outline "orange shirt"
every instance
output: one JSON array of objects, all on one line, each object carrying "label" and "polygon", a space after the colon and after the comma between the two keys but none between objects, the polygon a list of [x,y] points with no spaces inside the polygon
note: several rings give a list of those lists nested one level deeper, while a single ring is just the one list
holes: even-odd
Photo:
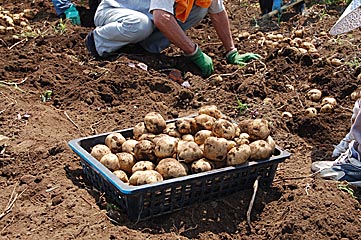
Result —
[{"label": "orange shirt", "polygon": [[179,20],[184,23],[188,17],[194,4],[194,3],[198,6],[204,8],[208,8],[211,4],[212,0],[175,0],[176,4],[175,11],[175,17]]}]

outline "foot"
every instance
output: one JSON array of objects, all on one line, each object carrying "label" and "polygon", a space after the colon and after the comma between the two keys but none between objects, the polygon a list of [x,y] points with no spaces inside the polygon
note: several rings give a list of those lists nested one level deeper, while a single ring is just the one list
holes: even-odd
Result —
[{"label": "foot", "polygon": [[358,142],[352,141],[349,147],[346,152],[342,153],[332,164],[332,166],[329,166],[329,162],[323,165],[322,161],[318,162],[314,162],[312,165],[312,170],[317,170],[316,166],[320,167],[318,171],[320,176],[325,179],[330,179],[340,181],[346,181],[355,186],[361,187],[361,158],[360,153],[357,152],[358,146]]},{"label": "foot", "polygon": [[85,44],[90,55],[96,58],[99,58],[100,56],[97,51],[95,45],[94,37],[93,32],[94,31],[90,31],[86,37],[85,40]]}]

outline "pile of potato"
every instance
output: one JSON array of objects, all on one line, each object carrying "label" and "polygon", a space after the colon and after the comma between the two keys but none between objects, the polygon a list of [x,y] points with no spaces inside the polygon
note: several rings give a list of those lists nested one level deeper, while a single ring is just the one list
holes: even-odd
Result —
[{"label": "pile of potato", "polygon": [[185,176],[189,174],[203,172],[222,167],[243,164],[251,160],[267,159],[274,153],[275,143],[271,136],[268,122],[263,119],[250,119],[244,120],[237,124],[231,121],[219,111],[215,105],[200,107],[198,115],[193,118],[188,117],[179,119],[171,123],[167,123],[159,113],[151,112],[145,116],[143,122],[138,123],[133,129],[133,138],[127,140],[121,133],[113,132],[107,136],[104,144],[95,145],[91,150],[91,155],[98,160],[124,182],[134,186],[157,182],[167,179]]},{"label": "pile of potato", "polygon": [[24,29],[28,31],[31,31],[31,27],[29,25],[29,20],[33,19],[35,16],[37,12],[37,10],[33,9],[24,9],[23,12],[17,13],[11,13],[10,11],[3,9],[0,5],[0,34],[13,33],[15,33],[18,27],[19,28]]}]

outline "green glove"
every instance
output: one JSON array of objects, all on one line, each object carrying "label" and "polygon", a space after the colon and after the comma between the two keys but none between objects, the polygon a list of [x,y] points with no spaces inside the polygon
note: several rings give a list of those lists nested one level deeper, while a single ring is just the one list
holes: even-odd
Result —
[{"label": "green glove", "polygon": [[201,71],[201,73],[203,77],[207,77],[211,75],[214,71],[213,63],[211,58],[207,55],[201,51],[197,44],[196,48],[196,52],[194,55],[190,56],[189,55],[189,59],[199,67]]},{"label": "green glove", "polygon": [[64,11],[65,17],[71,21],[72,23],[72,24],[76,25],[80,25],[81,23],[79,13],[74,4],[72,4],[68,9]]},{"label": "green glove", "polygon": [[243,66],[245,66],[247,63],[248,62],[252,60],[257,60],[261,58],[261,56],[257,54],[251,53],[239,54],[237,49],[232,49],[226,56],[226,58],[228,63]]}]

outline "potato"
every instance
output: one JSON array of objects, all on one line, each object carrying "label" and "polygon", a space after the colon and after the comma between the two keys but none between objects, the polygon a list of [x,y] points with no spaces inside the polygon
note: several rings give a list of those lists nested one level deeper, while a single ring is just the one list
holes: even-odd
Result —
[{"label": "potato", "polygon": [[157,136],[156,134],[150,133],[145,133],[141,135],[137,140],[139,141],[144,140],[148,140],[153,142],[154,138],[158,137]]},{"label": "potato", "polygon": [[187,163],[189,163],[199,159],[203,157],[203,153],[199,146],[194,142],[190,142],[182,140],[178,142],[177,153],[177,154],[179,161],[184,161]]},{"label": "potato", "polygon": [[255,141],[250,143],[249,146],[250,146],[251,152],[250,158],[254,160],[261,160],[269,158],[272,154],[273,152],[272,148],[268,142],[264,140],[257,140]]},{"label": "potato", "polygon": [[191,172],[193,173],[197,173],[209,171],[215,168],[215,165],[210,161],[205,158],[204,158],[197,160],[192,163],[191,166]]},{"label": "potato", "polygon": [[271,136],[268,136],[266,140],[266,141],[269,145],[271,149],[271,151],[270,149],[271,153],[272,155],[274,151],[276,146],[275,142]]},{"label": "potato", "polygon": [[140,185],[149,184],[157,182],[163,181],[161,174],[154,170],[146,170],[144,171],[138,171],[133,174],[132,175],[129,180],[130,185],[138,186]]},{"label": "potato", "polygon": [[125,183],[128,183],[129,181],[127,174],[123,171],[121,170],[117,170],[112,173],[118,178]]},{"label": "potato", "polygon": [[212,136],[212,131],[208,130],[202,130],[198,131],[195,135],[194,140],[198,145],[200,145],[204,144],[205,140],[209,137]]},{"label": "potato", "polygon": [[147,128],[146,130],[145,123],[143,122],[139,122],[141,123],[136,124],[133,129],[133,133],[134,139],[139,140],[140,136],[142,136],[144,134],[148,133]]},{"label": "potato", "polygon": [[136,162],[132,168],[131,172],[133,173],[137,171],[154,170],[155,168],[155,164],[149,161],[138,161],[140,162]]},{"label": "potato", "polygon": [[226,165],[229,166],[243,164],[247,162],[251,155],[251,149],[249,145],[245,144],[239,146],[237,146],[231,149],[227,154]]},{"label": "potato", "polygon": [[249,134],[245,133],[241,133],[238,138],[235,138],[235,142],[236,140],[237,145],[248,144],[250,143],[249,136]]},{"label": "potato", "polygon": [[119,153],[117,153],[116,156],[118,157],[119,165],[119,169],[124,171],[128,173],[132,173],[132,167],[135,165],[136,161],[134,157],[131,153],[123,152]]},{"label": "potato", "polygon": [[311,90],[307,92],[307,96],[310,100],[314,102],[318,102],[321,98],[322,96],[322,92],[320,90],[316,89],[311,89]]},{"label": "potato", "polygon": [[200,114],[194,118],[199,129],[212,130],[214,124],[216,120],[215,118],[209,115],[205,114]]},{"label": "potato", "polygon": [[234,124],[227,120],[223,119],[220,119],[216,120],[213,126],[212,132],[214,136],[221,138],[224,138],[230,140],[234,138],[235,138],[236,133],[236,129],[234,125]]},{"label": "potato", "polygon": [[155,135],[155,137],[154,138],[149,141],[151,141],[155,144],[157,144],[157,142],[161,139],[165,137],[171,137],[169,135],[162,133],[161,134]]},{"label": "potato", "polygon": [[105,155],[111,153],[111,151],[108,146],[102,144],[98,144],[94,146],[91,150],[91,155],[99,161],[100,161],[101,158]]},{"label": "potato", "polygon": [[102,164],[110,170],[113,171],[118,170],[120,169],[119,165],[119,161],[117,156],[116,155],[112,153],[109,153],[105,155],[100,159],[100,163]]},{"label": "potato", "polygon": [[152,142],[148,140],[141,140],[135,145],[134,150],[134,154],[135,158],[139,161],[143,160],[148,161],[155,162],[157,158],[154,152],[155,146],[156,145]]},{"label": "potato", "polygon": [[187,165],[183,163],[181,163],[175,159],[173,158],[163,158],[158,164],[155,169],[158,172],[162,175],[163,179],[167,179],[185,176],[187,175],[188,169]]},{"label": "potato", "polygon": [[361,91],[359,90],[355,90],[355,91],[351,93],[350,98],[351,96],[351,100],[355,101],[360,98],[361,98]]},{"label": "potato", "polygon": [[110,133],[105,139],[105,145],[107,145],[113,154],[114,153],[121,152],[122,150],[122,145],[126,140],[121,133],[113,132],[114,133]]},{"label": "potato", "polygon": [[329,104],[333,106],[334,108],[337,104],[337,102],[335,98],[331,97],[326,97],[322,99],[322,101],[321,105]]},{"label": "potato", "polygon": [[138,141],[133,139],[128,139],[130,140],[126,140],[122,145],[122,150],[123,152],[134,153],[134,149],[135,145],[139,142]]},{"label": "potato", "polygon": [[194,142],[194,136],[190,134],[186,134],[182,136],[181,139],[185,141]]},{"label": "potato", "polygon": [[203,106],[199,109],[198,113],[199,115],[204,114],[206,114],[215,118],[218,119],[222,117],[222,112],[220,110],[219,111],[215,105],[206,105],[208,106]]},{"label": "potato", "polygon": [[310,107],[306,109],[305,112],[305,116],[309,117],[313,117],[317,116],[317,112],[316,108]]},{"label": "potato", "polygon": [[205,140],[204,147],[204,151],[203,153],[206,158],[210,160],[217,161],[221,161],[225,160],[226,157],[229,150],[235,146],[236,144],[234,141],[230,141],[224,138],[210,137],[209,137]]},{"label": "potato", "polygon": [[145,126],[148,132],[156,134],[162,133],[163,131],[166,127],[166,123],[163,117],[158,113],[154,112],[151,112],[145,115],[144,120]]},{"label": "potato", "polygon": [[323,113],[329,113],[333,112],[334,106],[328,103],[326,104],[325,104],[321,107],[320,112]]},{"label": "potato", "polygon": [[241,133],[241,132],[240,128],[239,128],[237,123],[233,123],[233,124],[235,128],[235,137],[239,137]]},{"label": "potato", "polygon": [[293,116],[292,113],[285,111],[286,112],[282,112],[281,117],[284,119],[288,120],[292,119]]},{"label": "potato", "polygon": [[196,131],[197,127],[197,126],[196,122],[194,118],[180,118],[182,119],[178,119],[175,123],[176,127],[178,132],[183,135],[186,134],[191,134]]},{"label": "potato", "polygon": [[249,120],[244,120],[239,123],[239,125],[238,125],[242,132],[244,132],[248,133],[250,137],[249,136],[250,141],[261,140],[263,140],[267,138],[270,134],[271,130],[269,129],[269,125],[267,120],[263,119],[247,119]]},{"label": "potato", "polygon": [[173,137],[180,138],[181,136],[181,135],[177,129],[176,124],[175,126],[175,122],[171,122],[173,123],[169,123],[166,125],[166,129],[162,132],[168,135]]},{"label": "potato", "polygon": [[154,152],[157,157],[161,159],[163,158],[172,157],[177,151],[178,139],[173,137],[167,136],[162,136],[157,142],[155,146]]}]

